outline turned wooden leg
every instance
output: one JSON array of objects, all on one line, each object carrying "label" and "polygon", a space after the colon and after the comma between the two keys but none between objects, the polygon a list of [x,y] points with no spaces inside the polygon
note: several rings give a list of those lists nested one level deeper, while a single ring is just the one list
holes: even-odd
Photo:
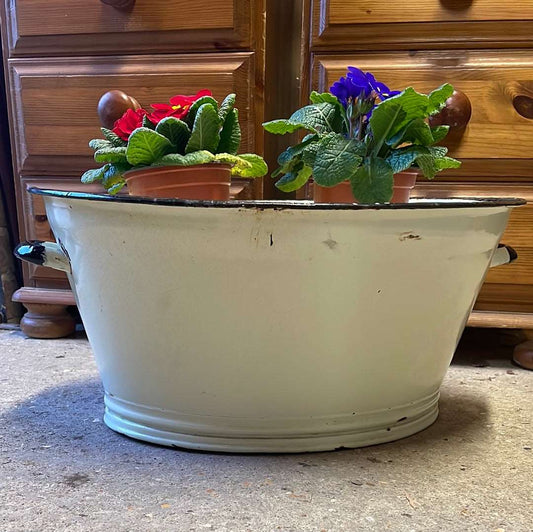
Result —
[{"label": "turned wooden leg", "polygon": [[527,340],[519,344],[514,348],[513,357],[514,362],[520,366],[526,369],[533,370],[533,329],[528,330],[524,330]]},{"label": "turned wooden leg", "polygon": [[13,301],[21,303],[26,307],[28,311],[21,320],[20,325],[22,331],[28,336],[34,338],[48,339],[65,337],[75,332],[75,320],[67,311],[67,307],[76,304],[73,293],[69,290],[60,290],[23,287],[13,294]]}]

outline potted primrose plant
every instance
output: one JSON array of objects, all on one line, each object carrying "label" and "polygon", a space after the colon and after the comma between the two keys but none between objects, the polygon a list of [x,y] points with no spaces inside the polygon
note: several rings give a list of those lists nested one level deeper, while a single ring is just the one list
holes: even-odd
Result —
[{"label": "potted primrose plant", "polygon": [[312,176],[314,180],[314,198],[316,202],[367,203],[406,202],[415,183],[417,172],[432,180],[440,170],[459,167],[461,162],[447,156],[447,147],[436,146],[448,133],[448,126],[431,127],[426,120],[441,110],[454,90],[450,84],[444,84],[428,95],[420,94],[410,87],[402,91],[392,91],[370,73],[365,73],[354,67],[348,67],[347,74],[332,85],[329,92],[320,93],[313,91],[310,96],[311,104],[298,110],[288,119],[275,120],[262,124],[267,131],[274,134],[285,134],[303,130],[308,132],[301,142],[286,149],[278,158],[279,168],[273,172],[272,177],[282,176],[275,185],[287,193],[301,188]]},{"label": "potted primrose plant", "polygon": [[104,164],[100,168],[88,170],[80,177],[83,183],[101,182],[110,194],[116,194],[126,185],[130,195],[205,200],[229,200],[231,176],[253,178],[266,175],[267,167],[263,159],[255,154],[237,154],[241,139],[241,133],[235,101],[235,94],[229,94],[219,105],[209,90],[205,89],[192,96],[177,95],[171,98],[169,104],[153,104],[151,113],[142,108],[128,110],[116,121],[112,130],[101,128],[105,139],[94,139],[89,142],[96,161]]}]

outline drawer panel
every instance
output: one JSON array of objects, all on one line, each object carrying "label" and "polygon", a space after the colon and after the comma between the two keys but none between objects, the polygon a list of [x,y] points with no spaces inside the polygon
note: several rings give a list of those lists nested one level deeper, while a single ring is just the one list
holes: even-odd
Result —
[{"label": "drawer panel", "polygon": [[531,41],[533,39],[530,29],[533,18],[533,4],[527,0],[516,0],[511,3],[492,0],[463,1],[459,0],[426,0],[422,2],[414,0],[383,3],[366,0],[317,0],[313,2],[312,23],[312,47],[319,48],[342,46],[373,47],[382,43],[390,43],[394,48],[403,47],[411,48],[421,44],[429,46],[465,46],[461,41],[482,45],[487,42],[498,42],[502,43]]},{"label": "drawer panel", "polygon": [[250,53],[168,55],[149,58],[137,56],[100,58],[79,58],[75,61],[65,58],[45,60],[10,60],[12,121],[16,174],[24,175],[76,176],[95,165],[88,143],[89,139],[101,137],[96,109],[100,96],[108,90],[119,89],[136,98],[142,106],[149,109],[149,103],[166,102],[174,94],[193,94],[203,88],[209,88],[219,101],[229,93],[236,92],[242,132],[242,152],[255,151],[254,136],[254,92],[254,54]]},{"label": "drawer panel", "polygon": [[486,281],[479,295],[475,308],[479,310],[485,310],[521,312],[533,312],[533,240],[531,236],[533,228],[533,185],[524,185],[462,184],[440,183],[437,181],[429,183],[425,182],[417,183],[413,196],[418,197],[435,197],[439,198],[455,196],[498,197],[519,197],[527,200],[527,205],[512,210],[508,226],[500,241],[514,248],[518,254],[518,259],[510,264],[490,269],[487,275]]},{"label": "drawer panel", "polygon": [[533,144],[533,54],[529,51],[446,51],[437,52],[360,53],[337,55],[314,55],[313,86],[325,91],[337,79],[346,72],[346,66],[352,65],[371,72],[393,89],[401,89],[409,86],[426,93],[445,82],[449,82],[468,96],[472,106],[472,117],[464,130],[449,135],[444,142],[450,149],[450,154],[464,162],[462,168],[441,174],[444,180],[456,176],[466,178],[474,174],[476,180],[497,180],[515,178],[533,181],[533,160],[530,155]]},{"label": "drawer panel", "polygon": [[252,0],[241,1],[233,0],[197,0],[193,2],[182,0],[135,0],[131,9],[117,9],[98,0],[16,0],[5,0],[4,4],[8,33],[8,44],[12,55],[67,55],[83,53],[98,54],[113,54],[136,51],[146,53],[158,51],[189,50],[206,50],[251,47],[252,21]]},{"label": "drawer panel", "polygon": [[[28,193],[27,188],[32,186],[74,191],[81,191],[97,193],[106,192],[99,184],[84,185],[77,179],[23,179],[21,183],[21,206],[23,225],[20,236],[21,240],[31,240],[56,241],[47,219],[43,197]],[[63,272],[50,268],[39,266],[23,261],[24,286],[51,288],[68,288],[69,284],[66,276]]]}]

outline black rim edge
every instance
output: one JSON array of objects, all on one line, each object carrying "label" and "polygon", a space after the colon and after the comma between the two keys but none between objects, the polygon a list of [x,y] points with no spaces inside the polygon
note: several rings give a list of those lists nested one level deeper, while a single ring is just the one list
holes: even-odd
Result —
[{"label": "black rim edge", "polygon": [[385,204],[321,204],[310,201],[278,200],[240,200],[218,201],[189,200],[165,198],[155,198],[123,195],[117,196],[79,192],[72,192],[31,187],[27,190],[33,194],[45,196],[97,201],[154,205],[223,208],[247,208],[280,210],[287,209],[314,210],[396,210],[442,208],[465,208],[488,207],[512,207],[527,204],[526,200],[520,198],[482,197],[452,197],[443,199],[421,198],[420,202]]}]

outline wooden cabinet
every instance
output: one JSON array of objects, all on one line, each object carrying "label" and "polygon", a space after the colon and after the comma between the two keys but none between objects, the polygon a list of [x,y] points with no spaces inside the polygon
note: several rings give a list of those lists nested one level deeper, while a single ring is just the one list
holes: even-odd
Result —
[{"label": "wooden cabinet", "polygon": [[[95,106],[100,96],[109,89],[119,89],[136,98],[144,106],[178,93],[191,93],[208,86],[218,98],[236,91],[243,129],[243,150],[263,153],[262,121],[288,115],[297,106],[294,99],[306,104],[310,89],[325,90],[352,65],[374,73],[395,90],[409,86],[426,92],[447,81],[469,97],[472,113],[467,125],[452,132],[446,140],[452,155],[463,161],[462,168],[445,172],[433,182],[419,181],[414,195],[439,197],[451,195],[525,197],[529,206],[514,211],[504,241],[518,250],[520,261],[489,273],[477,303],[477,325],[513,324],[533,329],[533,31],[533,3],[521,0],[512,3],[492,0],[425,0],[383,4],[364,0],[295,0],[289,4],[284,0],[198,0],[192,4],[183,0],[55,0],[4,0],[1,16],[5,67],[9,82],[10,115],[22,237],[39,237],[50,232],[41,206],[25,194],[26,183],[75,186],[82,172],[94,164],[86,141],[99,133]],[[53,288],[67,283],[58,273],[25,267],[26,286]],[[282,148],[280,138],[269,138],[265,151],[270,163]],[[268,178],[265,197],[275,196]]]},{"label": "wooden cabinet", "polygon": [[517,0],[510,2],[493,0],[406,0],[399,2],[378,2],[367,0],[314,0],[310,2],[311,18],[311,37],[313,50],[337,48],[344,49],[359,47],[366,49],[384,48],[388,49],[468,48],[474,45],[485,46],[517,47],[533,44],[533,34],[530,29],[533,21],[533,4],[528,0]]},{"label": "wooden cabinet", "polygon": [[[174,94],[193,94],[202,88],[209,88],[218,100],[232,92],[236,93],[242,132],[241,151],[262,153],[262,134],[264,71],[264,0],[197,0],[191,3],[184,0],[57,0],[3,0],[1,12],[3,56],[8,88],[8,98],[20,235],[21,239],[52,239],[42,200],[26,193],[26,186],[30,184],[55,188],[80,188],[79,176],[87,169],[96,166],[87,141],[100,136],[100,124],[96,110],[100,97],[109,90],[120,90],[133,97],[146,109],[152,103],[166,102]],[[33,302],[41,289],[48,305],[53,298],[46,289],[69,289],[66,277],[59,271],[23,264],[25,287],[37,290],[31,297]],[[256,186],[251,193],[260,194],[260,188]]]},{"label": "wooden cabinet", "polygon": [[476,304],[477,311],[470,322],[480,326],[497,326],[533,328],[533,35],[530,29],[533,21],[533,3],[524,0],[515,2],[440,0],[409,1],[383,4],[364,0],[310,0],[305,3],[307,14],[303,22],[305,41],[310,42],[302,64],[301,102],[306,102],[309,89],[325,90],[352,65],[371,72],[394,90],[412,86],[423,93],[448,81],[466,95],[471,103],[471,117],[466,127],[452,130],[444,143],[450,148],[450,154],[464,162],[461,168],[444,172],[433,182],[420,180],[415,190],[415,197],[473,196],[513,196],[528,199],[528,205],[513,212],[503,241],[517,249],[519,259],[516,263],[490,271]]},{"label": "wooden cabinet", "polygon": [[96,104],[101,96],[111,88],[121,90],[137,99],[141,105],[149,109],[150,103],[166,102],[175,93],[193,94],[200,88],[210,88],[216,98],[221,99],[231,92],[236,92],[238,96],[237,105],[242,126],[242,151],[255,150],[254,113],[254,100],[256,93],[254,79],[255,57],[253,52],[218,53],[146,56],[79,57],[75,62],[68,58],[13,59],[9,62],[11,86],[18,88],[12,95],[12,104],[18,118],[13,124],[16,157],[15,172],[22,176],[48,175],[53,176],[63,175],[74,177],[94,165],[93,152],[88,146],[88,140],[101,136],[99,119],[96,113]]},{"label": "wooden cabinet", "polygon": [[209,50],[252,49],[254,37],[255,8],[262,6],[251,1],[225,0],[143,0],[129,1],[119,0],[105,2],[97,0],[4,0],[6,19],[6,42],[10,56],[104,54],[169,52],[175,53],[181,50]]}]

